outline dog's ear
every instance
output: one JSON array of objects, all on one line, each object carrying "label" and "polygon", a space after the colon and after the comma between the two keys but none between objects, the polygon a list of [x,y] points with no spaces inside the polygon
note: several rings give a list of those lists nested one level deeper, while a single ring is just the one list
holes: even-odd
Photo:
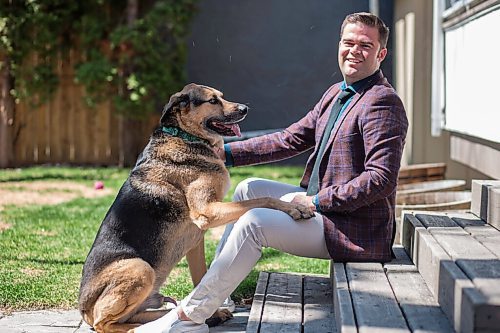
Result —
[{"label": "dog's ear", "polygon": [[189,103],[190,102],[189,95],[182,92],[179,92],[173,95],[172,95],[167,105],[164,107],[161,119],[160,118],[160,123],[164,122],[168,116],[170,116],[174,109],[174,108],[178,107],[181,108],[185,108]]}]

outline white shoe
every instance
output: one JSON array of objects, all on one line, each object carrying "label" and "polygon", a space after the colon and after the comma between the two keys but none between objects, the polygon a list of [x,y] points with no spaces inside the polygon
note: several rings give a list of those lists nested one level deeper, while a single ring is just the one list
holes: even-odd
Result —
[{"label": "white shoe", "polygon": [[198,324],[192,321],[185,321],[178,319],[177,308],[175,308],[168,313],[164,316],[154,321],[145,324],[135,329],[134,328],[134,333],[200,333],[209,333],[209,328],[205,323],[201,324]]},{"label": "white shoe", "polygon": [[172,333],[182,333],[186,332],[195,333],[209,333],[209,329],[208,325],[204,323],[202,324],[198,324],[192,321],[187,321],[177,320],[172,324],[170,329],[169,330],[165,330],[161,333],[165,332]]},{"label": "white shoe", "polygon": [[218,308],[223,310],[226,309],[230,312],[233,313],[235,310],[235,304],[233,300],[229,297],[225,299],[223,303],[223,304]]}]

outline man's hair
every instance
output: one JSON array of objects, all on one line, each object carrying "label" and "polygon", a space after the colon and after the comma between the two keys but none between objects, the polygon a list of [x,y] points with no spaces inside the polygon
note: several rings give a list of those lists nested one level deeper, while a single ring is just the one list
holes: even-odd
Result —
[{"label": "man's hair", "polygon": [[343,31],[346,25],[352,23],[361,23],[370,27],[377,28],[379,33],[379,42],[382,48],[386,48],[389,35],[389,29],[381,19],[377,16],[373,14],[365,12],[358,12],[360,13],[355,13],[347,15],[344,20],[341,27],[340,37],[342,38]]}]

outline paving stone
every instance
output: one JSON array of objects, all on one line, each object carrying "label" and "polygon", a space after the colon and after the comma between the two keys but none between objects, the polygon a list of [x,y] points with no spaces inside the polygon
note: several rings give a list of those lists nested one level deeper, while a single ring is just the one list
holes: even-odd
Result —
[{"label": "paving stone", "polygon": [[[238,306],[233,314],[233,318],[230,320],[218,326],[210,328],[210,333],[222,333],[226,332],[237,333],[245,333],[249,315],[250,313],[250,307],[240,307]],[[87,323],[83,322],[80,328],[73,333],[95,333]]]},{"label": "paving stone", "polygon": [[16,327],[18,328],[10,327],[0,327],[0,333],[74,333],[74,332],[76,328],[64,327],[39,326],[23,326],[21,327]]},{"label": "paving stone", "polygon": [[20,332],[27,333],[73,333],[81,325],[81,318],[79,312],[76,310],[64,311],[50,310],[52,311],[45,310],[41,311],[35,311],[15,312],[0,319],[0,333],[16,333]]},{"label": "paving stone", "polygon": [[[11,315],[5,315],[0,312],[0,333],[95,333],[87,323],[83,322],[78,310],[61,311],[53,310],[44,310],[42,311],[35,311],[15,312]],[[249,307],[237,307],[233,318],[225,323],[216,327],[210,328],[210,333],[221,333],[225,332],[238,333],[245,333],[250,311]]]},{"label": "paving stone", "polygon": [[81,326],[73,333],[95,333],[95,331],[85,322],[83,320]]}]

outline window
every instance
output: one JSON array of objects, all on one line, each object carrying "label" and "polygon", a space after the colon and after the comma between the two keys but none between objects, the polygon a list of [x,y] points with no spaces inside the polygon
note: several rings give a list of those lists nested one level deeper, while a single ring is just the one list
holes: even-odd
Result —
[{"label": "window", "polygon": [[[444,70],[444,83],[439,87],[433,87],[433,94],[440,92],[440,103],[433,103],[433,119],[442,114],[442,119],[433,120],[433,128],[437,125],[453,132],[457,132],[499,143],[500,143],[500,105],[498,98],[500,93],[500,49],[498,30],[500,19],[500,5],[497,1],[477,0],[446,0],[441,16],[442,49],[443,53],[441,59]],[[435,69],[439,70],[438,64],[434,63]],[[444,113],[440,114],[443,110],[438,110],[444,106]]]}]

